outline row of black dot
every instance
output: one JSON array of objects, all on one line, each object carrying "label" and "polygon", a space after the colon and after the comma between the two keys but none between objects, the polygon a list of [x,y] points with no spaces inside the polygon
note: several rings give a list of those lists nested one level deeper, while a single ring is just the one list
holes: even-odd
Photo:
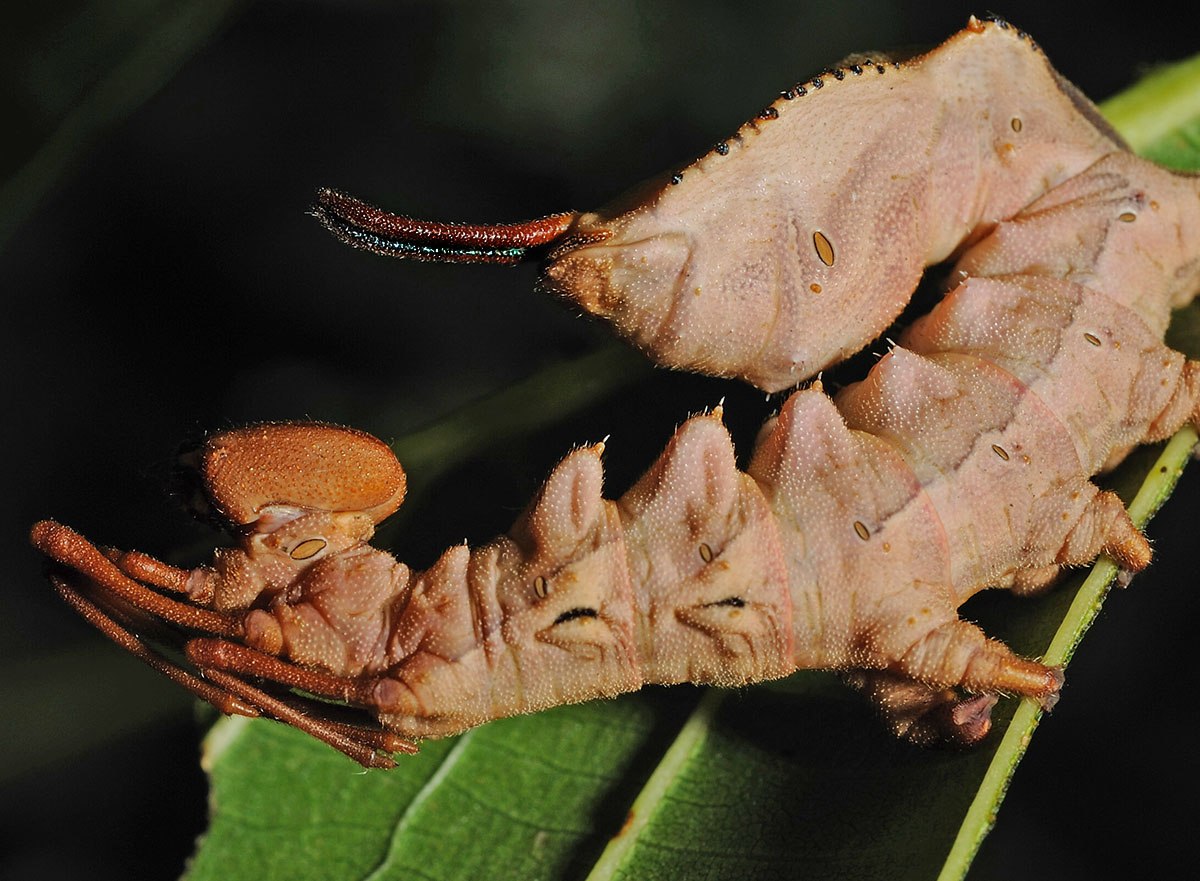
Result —
[{"label": "row of black dot", "polygon": [[[826,69],[809,81],[808,85],[815,90],[824,87],[824,77],[832,76],[839,81],[844,80],[847,71],[857,76],[864,72],[864,66],[855,64],[846,68]],[[809,91],[804,84],[798,84],[779,93],[784,100],[790,100],[807,95]],[[773,106],[768,106],[758,113],[754,119],[766,121],[778,118],[780,112]],[[729,141],[722,141],[713,146],[712,151],[723,157],[730,152]],[[867,67],[874,67],[879,74],[885,73],[887,68],[867,59],[864,63]],[[672,175],[671,184],[676,185],[682,181],[683,172],[679,171]],[[896,69],[900,66],[898,62],[893,62],[892,66]]]},{"label": "row of black dot", "polygon": [[[845,68],[827,68],[807,82],[814,91],[824,87],[824,77],[832,76],[838,81],[844,81],[847,71],[856,76],[862,75],[865,69],[873,67],[879,75],[886,73],[887,66],[865,58],[862,64],[852,64]],[[806,96],[809,92],[805,84],[797,84],[779,93],[781,98],[788,100]],[[778,118],[778,110],[773,106],[768,106],[757,114],[756,119],[763,120],[770,120]],[[1013,26],[1004,19],[989,14],[980,20],[992,22],[1002,29],[1007,30]],[[721,141],[712,148],[718,155],[725,156],[730,152],[729,141]],[[1028,42],[1033,48],[1038,49],[1037,45],[1025,31],[1017,29],[1016,34],[1019,38]],[[681,184],[683,177],[683,169],[672,174],[671,185]],[[896,69],[900,69],[900,62],[892,61],[891,66]]]},{"label": "row of black dot", "polygon": [[[979,21],[989,22],[993,23],[1003,30],[1008,30],[1014,27],[1006,20],[994,14],[989,13],[979,17]],[[1016,28],[1015,33],[1021,39],[1030,43],[1033,48],[1039,48],[1036,43],[1026,31]]]}]

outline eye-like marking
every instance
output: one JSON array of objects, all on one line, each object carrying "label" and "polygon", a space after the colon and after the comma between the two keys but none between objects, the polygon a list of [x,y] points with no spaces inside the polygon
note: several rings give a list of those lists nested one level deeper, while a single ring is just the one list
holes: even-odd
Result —
[{"label": "eye-like marking", "polygon": [[577,607],[568,610],[558,615],[554,621],[552,626],[562,624],[580,618],[599,618],[597,609],[586,607]]},{"label": "eye-like marking", "polygon": [[295,560],[303,560],[310,559],[321,551],[327,546],[327,542],[323,539],[319,538],[312,538],[303,541],[296,545],[290,552],[290,557]]},{"label": "eye-like marking", "polygon": [[704,604],[703,608],[719,607],[742,608],[746,607],[746,602],[743,598],[736,596],[731,596],[720,600]]},{"label": "eye-like marking", "polygon": [[832,244],[828,238],[820,231],[815,231],[813,235],[813,240],[816,251],[819,258],[825,265],[832,266],[835,261],[835,256]]},{"label": "eye-like marking", "polygon": [[702,542],[699,546],[699,554],[702,560],[706,563],[711,563],[715,556],[711,546]]},{"label": "eye-like marking", "polygon": [[543,599],[547,597],[549,590],[549,586],[548,581],[545,576],[539,575],[534,579],[533,586],[535,594],[539,599]]}]

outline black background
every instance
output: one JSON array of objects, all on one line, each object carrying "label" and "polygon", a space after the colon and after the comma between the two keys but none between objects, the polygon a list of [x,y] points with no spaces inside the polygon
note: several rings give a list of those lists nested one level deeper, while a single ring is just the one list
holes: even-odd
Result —
[{"label": "black background", "polygon": [[[449,219],[502,220],[595,206],[630,184],[701,152],[795,80],[853,51],[937,42],[982,9],[958,3],[527,3],[262,2],[244,5],[191,52],[185,26],[180,69],[144,100],[120,97],[128,32],[186,3],[122,4],[124,29],[106,27],[105,3],[44,4],[10,19],[0,43],[5,190],[0,190],[0,289],[4,296],[5,501],[0,541],[7,575],[0,599],[0,774],[0,877],[174,877],[204,822],[204,782],[195,760],[200,730],[190,700],[105,644],[53,598],[23,537],[34,519],[53,515],[101,541],[167,554],[212,538],[162,492],[174,444],[196,432],[252,420],[309,417],[354,424],[391,439],[562,354],[582,354],[603,332],[532,293],[534,270],[400,265],[340,247],[303,214],[317,185],[336,185],[405,213]],[[1196,607],[1193,547],[1200,478],[1190,473],[1150,530],[1160,559],[1131,589],[1114,596],[1073,664],[1062,704],[1040,729],[971,878],[1090,878],[1161,871],[1189,852],[1190,818],[1172,806],[1196,782],[1193,635]],[[1115,17],[1069,13],[1064,5],[1018,2],[996,10],[1033,34],[1060,70],[1098,100],[1125,86],[1148,64],[1197,51],[1195,27],[1147,6]],[[541,459],[499,474],[493,464],[472,464],[445,479],[444,502],[395,546],[410,563],[427,566],[435,548],[500,530],[568,445],[606,434],[603,412],[555,430]],[[661,443],[688,409],[738,391],[669,375],[628,393],[646,451]],[[610,446],[616,472],[632,476],[650,457],[618,434]],[[49,155],[54,160],[24,202],[11,185]],[[93,125],[71,129],[77,110],[98,95],[112,99]]]}]

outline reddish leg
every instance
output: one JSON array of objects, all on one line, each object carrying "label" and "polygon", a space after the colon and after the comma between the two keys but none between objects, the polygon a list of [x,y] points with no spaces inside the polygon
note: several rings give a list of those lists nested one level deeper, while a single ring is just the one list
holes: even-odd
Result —
[{"label": "reddish leg", "polygon": [[[380,747],[374,738],[362,737],[362,730],[354,726],[331,722],[318,717],[308,715],[304,710],[251,685],[235,675],[218,670],[206,670],[205,675],[218,685],[258,706],[276,720],[287,723],[333,747],[366,768],[394,768],[396,764],[391,757],[378,751]],[[410,744],[406,752],[416,752],[415,748]]]},{"label": "reddish leg", "polygon": [[32,527],[32,544],[57,563],[74,571],[99,594],[94,600],[64,577],[53,573],[49,578],[56,591],[74,610],[116,644],[226,714],[266,715],[295,726],[332,746],[366,767],[393,768],[396,762],[379,751],[415,753],[414,744],[380,728],[346,723],[329,718],[330,707],[314,699],[290,701],[250,684],[237,674],[253,676],[369,707],[370,681],[345,679],[305,669],[226,640],[197,638],[186,642],[186,654],[206,678],[200,678],[158,652],[116,620],[102,605],[113,606],[118,617],[144,616],[235,639],[242,635],[242,612],[222,614],[164,597],[129,576],[141,577],[165,589],[184,590],[188,573],[137,552],[103,552],[77,533],[54,521],[43,521]]},{"label": "reddish leg", "polygon": [[223,614],[165,597],[126,575],[103,553],[85,538],[67,527],[46,519],[34,525],[30,534],[33,545],[55,561],[78,572],[112,594],[118,596],[147,614],[185,627],[233,638],[242,636],[241,614]]},{"label": "reddish leg", "polygon": [[186,594],[191,571],[169,565],[147,554],[137,551],[123,551],[115,549],[105,549],[105,555],[124,573],[135,580],[175,592]]},{"label": "reddish leg", "polygon": [[292,688],[297,688],[310,693],[359,706],[370,706],[374,678],[356,679],[341,677],[300,666],[241,644],[222,639],[196,638],[188,641],[186,648],[188,658],[196,666],[207,670],[216,669],[264,679]]},{"label": "reddish leg", "polygon": [[487,225],[432,222],[391,214],[338,191],[326,188],[318,191],[318,203],[311,212],[327,229],[343,242],[381,255],[439,262],[514,264],[524,259],[530,249],[551,243],[563,236],[577,216],[575,212],[560,213],[525,222]]},{"label": "reddish leg", "polygon": [[360,707],[370,707],[376,678],[350,679],[308,669],[227,640],[199,638],[187,642],[187,657],[210,678],[232,692],[242,695],[277,719],[284,721],[328,743],[367,767],[393,767],[391,760],[376,756],[375,751],[415,753],[418,748],[408,740],[379,728],[343,723],[329,718],[330,706],[315,700],[304,700],[298,705],[272,696],[246,683],[242,677],[251,676],[320,696],[332,698]]},{"label": "reddish leg", "polygon": [[155,651],[113,619],[94,602],[60,576],[51,574],[49,578],[54,589],[76,612],[109,639],[164,675],[227,715],[236,714],[253,717],[260,715],[254,705],[244,702],[233,694],[199,678]]}]

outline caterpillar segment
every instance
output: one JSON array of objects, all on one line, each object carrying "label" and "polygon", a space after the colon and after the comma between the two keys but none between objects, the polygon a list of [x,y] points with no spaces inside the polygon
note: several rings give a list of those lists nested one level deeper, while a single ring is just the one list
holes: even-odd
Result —
[{"label": "caterpillar segment", "polygon": [[[829,397],[818,383],[791,395],[763,431],[743,474],[717,410],[685,421],[650,470],[616,502],[602,498],[601,445],[579,448],[561,462],[509,534],[479,548],[451,547],[427,572],[417,573],[366,543],[374,524],[395,509],[403,492],[404,474],[383,445],[360,432],[316,424],[267,425],[214,435],[196,461],[210,507],[236,519],[242,543],[196,571],[177,570],[139,553],[103,552],[51,520],[34,526],[34,544],[64,567],[55,582],[115,618],[155,617],[181,626],[180,645],[227,710],[286,718],[366,764],[388,764],[382,749],[411,749],[414,740],[452,734],[499,717],[632,690],[645,683],[704,682],[730,687],[812,667],[840,670],[877,704],[891,730],[916,742],[968,744],[985,735],[996,696],[1017,693],[1053,707],[1062,682],[1061,671],[1021,657],[958,617],[957,607],[984,586],[1040,589],[1059,569],[1108,553],[1133,572],[1148,564],[1151,550],[1117,501],[1088,478],[1116,449],[1154,437],[1200,415],[1195,365],[1165,348],[1135,310],[1071,281],[1018,276],[966,279],[877,364],[865,380]],[[1121,340],[1097,380],[1055,403],[1061,368],[1097,354],[1080,322],[1104,322],[1121,317]],[[348,725],[325,703],[280,692],[277,686],[301,688],[372,712],[379,728]],[[1029,309],[1042,316],[1040,325],[1003,328]],[[1139,384],[1155,391],[1131,410],[1128,401]],[[1084,400],[1092,387],[1110,391],[1099,400]]]},{"label": "caterpillar segment", "polygon": [[661,366],[741,379],[772,393],[790,388],[862,349],[886,330],[902,311],[927,266],[942,262],[983,237],[998,220],[1008,218],[1108,154],[1122,150],[1123,143],[1090,102],[1056,72],[1031,38],[1004,22],[975,20],[935,50],[904,60],[839,66],[788,88],[767,108],[698,160],[641,185],[598,211],[562,213],[521,224],[459,225],[460,257],[444,235],[433,243],[422,223],[452,234],[456,227],[393,215],[337,191],[321,190],[313,214],[346,243],[391,256],[475,263],[481,238],[504,244],[512,260],[541,259],[540,288],[600,320]]},{"label": "caterpillar segment", "polygon": [[1200,178],[1169,172],[1131,155],[1082,96],[1058,76],[1026,36],[1003,23],[975,21],[936,51],[905,62],[864,62],[800,83],[708,155],[605,210],[498,226],[431,223],[388,214],[335,191],[322,191],[314,213],[342,240],[383,254],[463,262],[544,258],[543,286],[608,322],[662,365],[742,378],[767,390],[789,389],[872,340],[905,306],[925,265],[952,258],[949,291],[860,381],[828,396],[819,381],[786,397],[740,472],[719,409],[684,421],[647,473],[615,501],[603,498],[602,444],[578,448],[561,462],[509,533],[481,547],[453,546],[421,573],[368,544],[376,525],[402,503],[405,473],[386,446],[362,432],[316,423],[267,424],[212,435],[192,458],[199,506],[230,524],[237,543],[195,570],[178,569],[141,553],[102,549],[52,519],[34,525],[32,543],[51,559],[54,588],[102,632],[223,711],[277,718],[313,734],[365,765],[385,768],[422,738],[451,735],[496,718],[628,691],[647,683],[737,686],[812,668],[837,670],[875,704],[890,730],[912,742],[970,745],[986,735],[997,698],[1016,694],[1053,707],[1063,671],[1017,655],[957,614],[962,602],[988,586],[1027,594],[1046,589],[1062,569],[1108,554],[1130,573],[1148,566],[1152,551],[1115,496],[1091,482],[1135,446],[1200,422],[1200,365],[1162,344],[1170,313],[1200,289]]}]

